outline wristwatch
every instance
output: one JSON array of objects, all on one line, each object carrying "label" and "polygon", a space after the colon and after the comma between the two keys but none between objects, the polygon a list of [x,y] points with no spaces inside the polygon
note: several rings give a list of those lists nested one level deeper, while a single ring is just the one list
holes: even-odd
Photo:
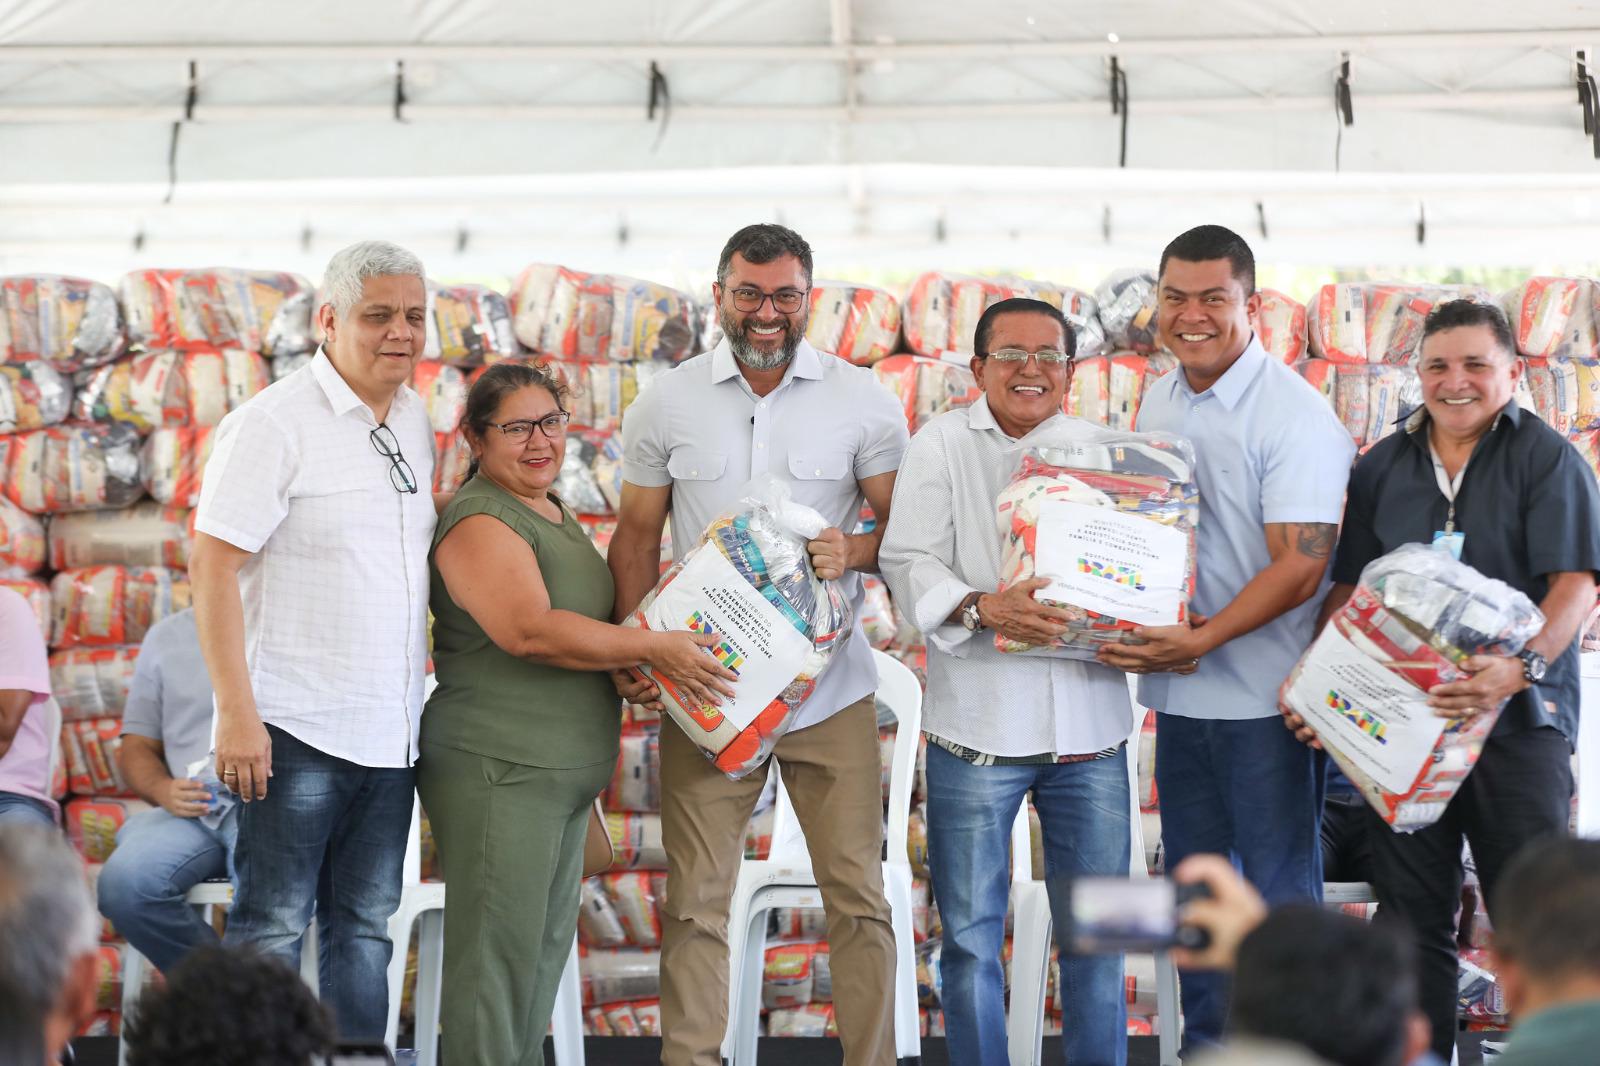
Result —
[{"label": "wristwatch", "polygon": [[985,628],[979,613],[978,600],[982,595],[974,592],[962,606],[960,615],[962,624],[969,632],[976,633]]},{"label": "wristwatch", "polygon": [[1517,656],[1522,661],[1524,679],[1531,684],[1536,684],[1542,681],[1546,674],[1548,665],[1547,661],[1544,656],[1533,650],[1524,648]]}]

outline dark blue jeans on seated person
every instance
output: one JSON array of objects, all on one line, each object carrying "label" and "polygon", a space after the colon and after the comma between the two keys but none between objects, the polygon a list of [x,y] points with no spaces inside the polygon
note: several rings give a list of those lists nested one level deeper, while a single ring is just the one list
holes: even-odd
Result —
[{"label": "dark blue jeans on seated person", "polygon": [[215,931],[185,899],[189,890],[204,881],[231,877],[230,858],[238,815],[230,813],[218,829],[212,829],[198,819],[178,817],[159,807],[132,816],[116,834],[116,848],[103,867],[97,883],[99,909],[131,946],[163,972],[169,971],[193,948],[217,943]]},{"label": "dark blue jeans on seated person", "polygon": [[8,792],[0,791],[0,823],[33,824],[57,829],[57,821],[50,807],[42,801],[29,796]]},{"label": "dark blue jeans on seated person", "polygon": [[387,926],[401,898],[403,867],[414,803],[414,784],[412,768],[369,768],[325,754],[269,724],[273,771],[266,798],[239,805],[235,864],[237,883],[235,901],[228,920],[224,943],[248,945],[298,967],[300,939],[315,913],[318,921],[321,999],[332,1011],[340,1037],[352,1041],[383,1041],[388,1013],[386,972],[392,949]]},{"label": "dark blue jeans on seated person", "polygon": [[[1155,769],[1166,870],[1170,872],[1189,854],[1214,853],[1229,857],[1271,905],[1297,900],[1321,900],[1323,879],[1320,829],[1326,756],[1295,740],[1280,716],[1243,720],[1209,720],[1158,712]],[[1228,982],[1222,974],[1184,970],[1180,975],[1185,1052],[1220,1041],[1228,1011]]]},{"label": "dark blue jeans on seated person", "polygon": [[[949,1062],[970,1066],[1003,1066],[1008,1062],[1002,954],[1011,869],[1010,850],[1012,825],[1030,789],[1041,821],[1047,876],[1128,876],[1130,864],[1130,803],[1126,750],[1115,757],[1078,763],[976,766],[931,743],[927,746],[929,857],[934,893],[944,931],[940,969]],[[1070,1066],[1126,1066],[1126,1010],[1122,955],[1064,957],[1061,962],[1064,1050]]]}]

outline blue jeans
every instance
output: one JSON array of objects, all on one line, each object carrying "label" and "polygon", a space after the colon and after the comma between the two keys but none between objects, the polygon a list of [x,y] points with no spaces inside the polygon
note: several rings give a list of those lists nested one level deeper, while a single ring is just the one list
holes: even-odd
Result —
[{"label": "blue jeans", "polygon": [[50,807],[41,801],[29,796],[8,792],[0,791],[0,824],[35,824],[59,829]]},{"label": "blue jeans", "polygon": [[[1321,900],[1323,883],[1320,822],[1324,790],[1325,756],[1296,741],[1279,716],[1245,720],[1206,720],[1158,712],[1155,768],[1166,867],[1169,871],[1190,854],[1213,853],[1227,856],[1272,906],[1294,900]],[[1187,971],[1180,975],[1185,1051],[1219,1042],[1228,1010],[1228,983],[1221,974]]]},{"label": "blue jeans", "polygon": [[[1004,1066],[1008,1063],[1002,953],[1009,886],[1011,829],[1025,796],[1031,789],[1042,827],[1047,875],[1127,877],[1130,863],[1130,801],[1125,750],[1116,757],[1077,763],[978,767],[931,743],[927,748],[928,836],[933,889],[944,931],[941,962],[942,994],[949,1061],[967,1066]],[[1127,1053],[1126,1008],[1121,955],[1064,957],[1061,961],[1064,1049],[1070,1066],[1125,1066]]]},{"label": "blue jeans", "polygon": [[200,882],[231,877],[230,860],[236,828],[236,817],[230,814],[215,831],[193,818],[180,818],[159,807],[131,817],[117,833],[117,847],[103,867],[98,882],[99,910],[131,945],[161,971],[166,972],[194,947],[217,944],[216,934],[184,896]]},{"label": "blue jeans", "polygon": [[386,972],[392,949],[386,924],[398,908],[414,798],[412,768],[368,768],[323,753],[270,724],[273,773],[266,798],[238,806],[238,833],[235,851],[236,895],[225,933],[225,944],[246,944],[298,967],[300,939],[315,913],[318,922],[321,1001],[332,1010],[340,1037],[353,1041],[383,1041],[388,1013]]}]

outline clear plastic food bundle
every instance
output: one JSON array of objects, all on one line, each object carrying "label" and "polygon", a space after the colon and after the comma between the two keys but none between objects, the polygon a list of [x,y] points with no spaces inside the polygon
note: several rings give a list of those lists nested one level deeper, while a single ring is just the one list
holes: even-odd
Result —
[{"label": "clear plastic food bundle", "polygon": [[601,516],[611,515],[612,510],[592,468],[598,452],[596,441],[583,434],[572,434],[567,438],[566,449],[561,468],[552,487],[553,491],[577,514]]},{"label": "clear plastic food bundle", "polygon": [[103,796],[133,796],[118,767],[116,755],[121,745],[121,721],[115,717],[65,722],[61,731],[61,747],[70,792]]},{"label": "clear plastic food bundle", "polygon": [[1020,467],[996,501],[997,526],[1002,539],[1001,590],[1037,576],[1053,583],[1034,594],[1037,601],[1061,609],[1070,616],[1067,632],[1047,645],[1032,645],[996,635],[995,646],[1004,652],[1045,654],[1089,660],[1102,644],[1135,642],[1130,632],[1135,626],[1180,624],[1186,620],[1194,586],[1195,538],[1199,512],[1193,448],[1185,438],[1165,433],[1127,433],[1072,421],[1019,442]]},{"label": "clear plastic food bundle", "polygon": [[1539,359],[1529,358],[1524,360],[1524,383],[1540,418],[1563,434],[1600,429],[1600,361],[1585,359]]},{"label": "clear plastic food bundle", "polygon": [[1335,614],[1285,682],[1279,700],[1308,723],[1345,774],[1389,825],[1398,831],[1411,832],[1436,822],[1476,761],[1502,709],[1498,705],[1470,719],[1441,719],[1426,703],[1426,693],[1435,686],[1467,678],[1461,664],[1473,655],[1512,656],[1544,627],[1544,617],[1526,595],[1429,546],[1409,543],[1369,563],[1349,601]]},{"label": "clear plastic food bundle", "polygon": [[0,364],[0,433],[10,433],[35,429],[61,422],[70,414],[73,400],[73,385],[70,377],[45,362],[29,362],[10,365]]},{"label": "clear plastic food bundle", "polygon": [[190,511],[186,508],[162,504],[156,501],[142,501],[127,508],[60,515],[51,521],[49,532],[49,560],[51,569],[62,570],[109,564],[139,566],[161,566],[186,570],[191,548]]},{"label": "clear plastic food bundle", "polygon": [[1259,312],[1251,318],[1252,327],[1265,350],[1281,363],[1292,364],[1304,358],[1308,344],[1307,309],[1303,304],[1276,290],[1263,288],[1258,290],[1260,301]]},{"label": "clear plastic food bundle", "polygon": [[459,428],[469,390],[467,376],[458,368],[436,360],[419,360],[408,384],[423,400],[431,426],[436,433],[453,433]]},{"label": "clear plastic food bundle", "polygon": [[1124,269],[1112,273],[1105,278],[1095,292],[1099,318],[1107,343],[1113,348],[1148,354],[1161,349],[1156,303],[1157,279],[1154,273],[1138,269]]},{"label": "clear plastic food bundle", "polygon": [[1134,427],[1138,410],[1147,382],[1160,374],[1149,357],[1135,353],[1122,352],[1104,356],[1089,356],[1076,360],[1073,376],[1064,407],[1067,414],[1118,430],[1131,431]]},{"label": "clear plastic food bundle", "polygon": [[163,618],[191,606],[189,581],[183,572],[161,567],[134,567],[107,565],[62,571],[51,582],[53,625],[52,648],[132,644],[142,642],[150,627]]},{"label": "clear plastic food bundle", "polygon": [[49,659],[52,694],[58,702],[64,720],[70,721],[100,718],[121,718],[135,669],[139,648],[135,645],[105,647],[79,647],[52,652]]},{"label": "clear plastic food bundle", "polygon": [[907,346],[914,352],[932,356],[949,350],[969,357],[973,352],[976,326],[985,309],[1005,299],[1020,297],[1036,299],[1061,309],[1075,333],[1077,353],[1084,356],[1104,353],[1107,339],[1100,322],[1096,297],[1069,287],[1012,276],[979,277],[941,272],[927,272],[913,281],[903,305],[902,324]]},{"label": "clear plastic food bundle", "polygon": [[870,365],[892,353],[898,345],[901,316],[899,301],[892,293],[882,289],[842,282],[818,281],[813,284],[810,299],[810,312],[806,337],[819,351],[832,353],[856,365]]},{"label": "clear plastic food bundle", "polygon": [[37,274],[0,277],[0,362],[11,364],[42,362],[65,374],[107,363],[123,353],[125,342],[123,315],[114,291],[104,284],[76,277]]},{"label": "clear plastic food bundle", "polygon": [[13,591],[22,596],[29,604],[39,624],[39,629],[42,637],[48,645],[51,635],[52,613],[52,604],[49,586],[43,580],[23,577],[6,577],[0,574],[0,587]]},{"label": "clear plastic food bundle", "polygon": [[140,443],[137,429],[123,422],[100,425],[67,424],[9,436],[0,436],[0,467],[5,468],[4,495],[26,511],[41,514],[127,506],[143,495],[140,466]]},{"label": "clear plastic food bundle", "polygon": [[891,356],[875,364],[872,369],[880,381],[891,389],[902,402],[910,429],[914,433],[934,417],[949,410],[971,406],[982,393],[968,365],[971,356],[951,351],[936,358],[904,354]]},{"label": "clear plastic food bundle", "polygon": [[1313,355],[1338,363],[1412,366],[1418,355],[1425,318],[1437,303],[1459,299],[1492,302],[1488,292],[1471,286],[1339,283],[1323,285],[1308,309],[1308,341]]},{"label": "clear plastic food bundle", "polygon": [[435,461],[433,491],[438,492],[454,491],[464,483],[471,460],[470,446],[461,432],[435,433]]},{"label": "clear plastic food bundle", "polygon": [[212,448],[214,427],[210,426],[158,427],[146,439],[140,453],[140,467],[143,484],[153,498],[160,503],[192,508],[198,505],[202,476]]},{"label": "clear plastic food bundle", "polygon": [[1422,404],[1422,392],[1419,378],[1414,370],[1404,366],[1339,364],[1325,359],[1310,359],[1297,364],[1293,367],[1328,400],[1338,418],[1358,446],[1374,443],[1398,430],[1401,416]]},{"label": "clear plastic food bundle", "polygon": [[139,270],[123,276],[120,288],[122,303],[128,319],[129,342],[146,349],[207,347],[212,348],[239,348],[271,357],[314,352],[317,342],[312,333],[314,290],[306,278],[290,273],[221,268],[193,270]]},{"label": "clear plastic food bundle", "polygon": [[829,525],[817,511],[791,500],[787,483],[765,474],[746,485],[736,508],[713,521],[696,545],[662,579],[625,624],[657,630],[683,630],[717,634],[722,638],[711,654],[737,674],[734,697],[715,707],[698,700],[646,666],[636,670],[656,682],[669,715],[720,770],[736,780],[762,764],[815,687],[816,681],[850,635],[851,612],[837,582],[820,580],[812,569],[805,544]]},{"label": "clear plastic food bundle", "polygon": [[75,416],[82,421],[113,421],[130,423],[145,432],[159,426],[218,425],[224,416],[264,389],[271,382],[268,364],[255,353],[235,348],[231,349],[157,350],[129,357],[93,371],[75,400]]},{"label": "clear plastic food bundle", "polygon": [[512,330],[510,309],[506,296],[484,285],[435,286],[430,283],[428,325],[424,356],[451,364],[470,365],[492,363],[517,354],[519,350]]},{"label": "clear plastic food bundle", "polygon": [[43,569],[46,559],[46,538],[44,526],[37,517],[21,509],[4,497],[0,497],[0,578],[21,578]]},{"label": "clear plastic food bundle", "polygon": [[1592,359],[1600,356],[1600,326],[1595,310],[1600,301],[1600,285],[1590,278],[1533,277],[1505,296],[1502,302],[1515,333],[1518,351],[1523,355],[1536,358],[1561,359],[1571,358]]},{"label": "clear plastic food bundle", "polygon": [[592,274],[552,264],[533,264],[524,269],[513,286],[510,306],[515,337],[535,352],[572,358],[628,362],[656,359],[679,362],[696,352],[699,321],[693,300],[685,293],[663,285],[618,275]]}]

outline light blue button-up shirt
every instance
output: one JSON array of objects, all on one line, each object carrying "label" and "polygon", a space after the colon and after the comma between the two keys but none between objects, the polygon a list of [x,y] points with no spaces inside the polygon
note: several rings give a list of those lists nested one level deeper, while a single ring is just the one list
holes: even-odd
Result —
[{"label": "light blue button-up shirt", "polygon": [[[1254,336],[1236,362],[1206,392],[1194,393],[1181,367],[1150,384],[1137,415],[1139,431],[1167,431],[1187,437],[1195,447],[1200,501],[1194,610],[1209,616],[1220,612],[1271,561],[1262,527],[1275,523],[1338,523],[1356,446],[1324,398],[1292,369],[1270,358]],[[1194,718],[1241,720],[1274,716],[1278,688],[1312,639],[1315,619],[1327,581],[1308,602],[1204,655],[1194,675],[1154,674],[1140,679],[1140,702],[1157,710]]]}]

